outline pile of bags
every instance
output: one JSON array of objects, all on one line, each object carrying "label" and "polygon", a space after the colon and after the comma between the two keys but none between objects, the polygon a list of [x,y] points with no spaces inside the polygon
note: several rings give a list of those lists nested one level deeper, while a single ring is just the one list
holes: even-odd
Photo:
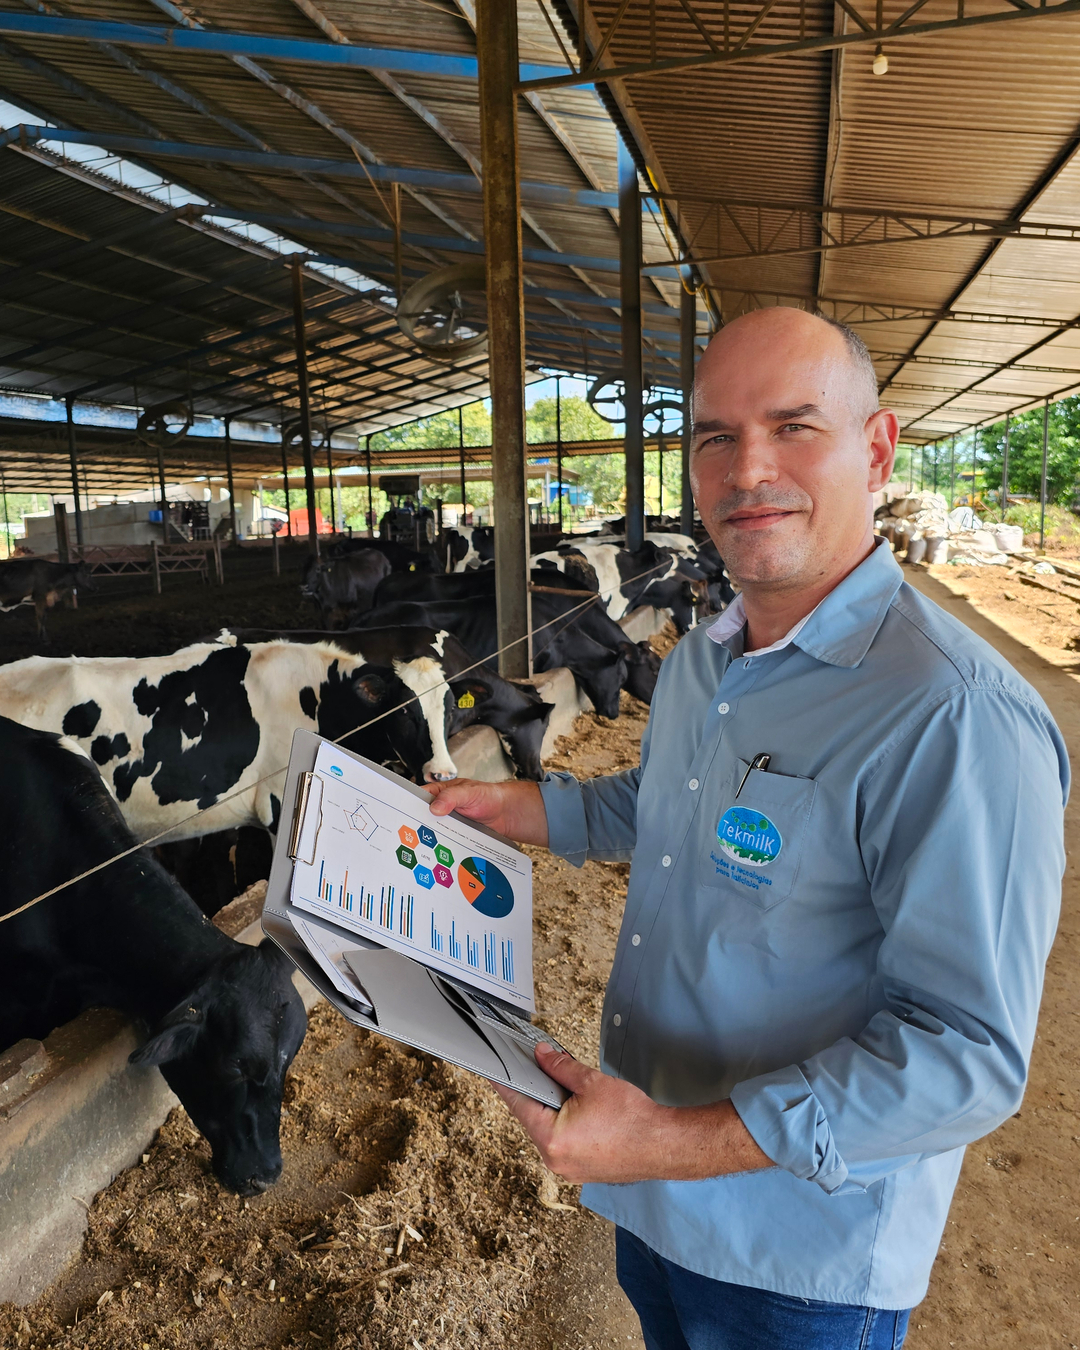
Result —
[{"label": "pile of bags", "polygon": [[971,507],[961,506],[950,511],[945,497],[933,491],[922,491],[894,501],[876,512],[877,530],[898,553],[904,553],[907,561],[936,564],[954,561],[975,565],[1006,565],[1010,555],[1026,552],[1021,526],[981,522]]}]

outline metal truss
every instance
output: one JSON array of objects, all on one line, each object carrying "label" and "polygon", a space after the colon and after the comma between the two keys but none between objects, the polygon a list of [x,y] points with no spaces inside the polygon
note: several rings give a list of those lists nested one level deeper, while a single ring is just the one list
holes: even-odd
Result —
[{"label": "metal truss", "polygon": [[686,256],[677,260],[676,266],[706,266],[753,258],[826,254],[839,250],[922,242],[981,239],[994,240],[1010,238],[1080,242],[1080,226],[1038,223],[1012,218],[1003,220],[968,214],[942,215],[912,211],[874,210],[731,200],[706,202],[681,199],[667,203],[684,244]]},{"label": "metal truss", "polygon": [[783,36],[760,40],[764,24],[776,8],[777,0],[765,0],[733,10],[729,2],[705,4],[695,0],[609,0],[602,8],[607,18],[603,25],[594,17],[601,6],[593,0],[587,25],[590,53],[581,57],[577,71],[543,77],[522,76],[518,91],[525,93],[563,87],[597,84],[709,66],[719,67],[869,44],[875,45],[996,24],[1080,12],[1080,0],[1035,5],[1028,0],[990,0],[995,7],[972,14],[965,11],[965,0],[949,0],[950,18],[927,20],[921,16],[929,0],[912,0],[888,23],[880,0],[867,18],[851,0],[835,0],[855,26],[847,32],[826,31],[807,33],[809,18],[804,0],[799,5],[799,36],[789,40],[790,22],[774,29]]}]

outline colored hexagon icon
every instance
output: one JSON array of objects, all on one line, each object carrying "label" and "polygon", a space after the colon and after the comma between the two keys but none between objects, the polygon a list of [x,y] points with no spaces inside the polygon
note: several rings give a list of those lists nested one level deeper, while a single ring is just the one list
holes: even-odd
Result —
[{"label": "colored hexagon icon", "polygon": [[416,859],[415,855],[411,849],[403,846],[396,850],[396,855],[401,865],[408,868],[412,868],[416,864]]},{"label": "colored hexagon icon", "polygon": [[438,843],[437,838],[433,830],[425,826],[418,830],[419,840],[425,847],[434,849]]},{"label": "colored hexagon icon", "polygon": [[454,860],[453,855],[449,848],[439,844],[435,849],[435,856],[442,865],[447,868],[453,865]]},{"label": "colored hexagon icon", "polygon": [[408,826],[402,826],[399,830],[399,838],[402,844],[408,848],[413,848],[417,847],[419,840],[416,831]]},{"label": "colored hexagon icon", "polygon": [[436,865],[434,869],[434,876],[435,880],[440,886],[449,887],[453,884],[453,877],[451,872],[445,867],[441,865]]},{"label": "colored hexagon icon", "polygon": [[417,866],[414,870],[414,877],[418,885],[427,889],[431,889],[435,882],[435,878],[431,870],[424,866]]}]

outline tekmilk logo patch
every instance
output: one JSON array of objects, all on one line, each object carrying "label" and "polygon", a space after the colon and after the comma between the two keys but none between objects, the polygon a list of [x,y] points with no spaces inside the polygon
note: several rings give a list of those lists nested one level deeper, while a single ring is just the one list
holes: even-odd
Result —
[{"label": "tekmilk logo patch", "polygon": [[332,773],[339,778],[343,778],[343,770],[339,766],[335,765],[331,765],[330,768]]},{"label": "tekmilk logo patch", "polygon": [[768,817],[749,807],[733,806],[722,817],[717,827],[717,836],[722,850],[730,857],[745,866],[764,867],[778,859],[783,846],[783,840],[778,829]]}]

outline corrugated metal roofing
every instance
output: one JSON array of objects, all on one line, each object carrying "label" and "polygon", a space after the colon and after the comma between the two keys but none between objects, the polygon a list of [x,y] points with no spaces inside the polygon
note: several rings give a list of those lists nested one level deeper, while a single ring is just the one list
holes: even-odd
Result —
[{"label": "corrugated metal roofing", "polygon": [[[405,281],[481,250],[477,84],[457,70],[317,64],[286,54],[254,57],[22,32],[0,35],[0,94],[35,120],[98,135],[140,137],[128,160],[217,208],[232,229],[195,218],[160,219],[166,202],[39,142],[0,150],[0,387],[129,404],[189,400],[200,413],[288,422],[297,410],[289,270],[279,246],[242,238],[248,219],[304,250],[314,415],[359,435],[484,395],[487,373],[483,358],[452,367],[432,362],[408,341],[394,320],[393,190],[357,163],[464,176],[464,183],[405,183],[399,196]],[[646,264],[668,264],[687,243],[723,320],[760,303],[816,305],[852,322],[871,347],[885,396],[900,409],[908,440],[927,440],[1080,383],[1078,244],[1070,240],[953,236],[822,250],[821,224],[834,235],[851,234],[851,211],[921,213],[1080,226],[1080,159],[1076,159],[1080,68],[1074,57],[1080,16],[1047,14],[1033,22],[888,41],[889,74],[874,77],[869,46],[617,80],[603,90],[559,86],[526,93],[518,111],[523,178],[564,188],[615,192],[619,126],[669,199],[675,234],[652,213],[642,223]],[[459,58],[476,54],[471,0],[173,0],[51,0],[28,7],[37,14],[365,46]],[[822,0],[721,0],[518,0],[521,60],[565,69],[582,11],[591,50],[622,12],[605,57],[617,64],[701,52],[705,40],[784,42],[853,31],[853,18]],[[610,205],[524,200],[523,207],[529,364],[595,373],[619,371],[618,224]],[[646,375],[657,385],[677,382],[679,282],[667,276],[645,281]],[[175,143],[241,153],[236,162],[176,150]],[[923,17],[948,17],[947,0],[928,0]],[[22,0],[0,0],[0,16],[29,12]],[[968,0],[968,11],[991,12],[1000,0]],[[733,203],[722,220],[701,199]],[[283,161],[282,155],[324,162],[314,170]],[[793,204],[828,212],[821,218],[786,210]]]}]

